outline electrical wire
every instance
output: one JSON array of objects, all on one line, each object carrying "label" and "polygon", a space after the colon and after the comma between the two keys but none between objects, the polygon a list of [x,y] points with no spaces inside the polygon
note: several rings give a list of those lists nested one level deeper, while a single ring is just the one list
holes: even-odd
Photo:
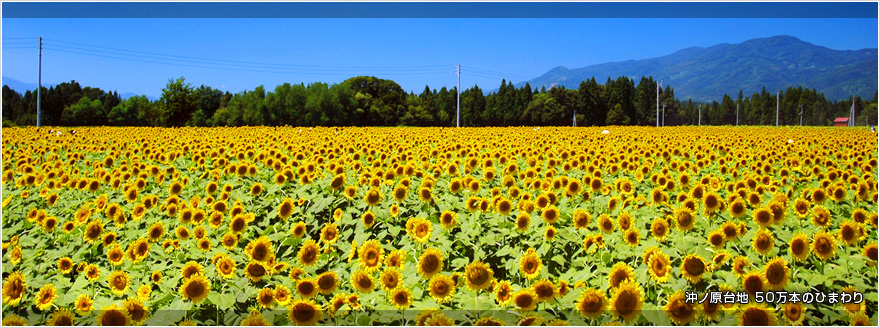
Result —
[{"label": "electrical wire", "polygon": [[[106,58],[160,64],[199,68],[214,69],[237,71],[260,72],[265,73],[304,74],[327,75],[351,75],[354,70],[343,72],[328,73],[326,72],[301,72],[305,69],[279,69],[275,70],[259,69],[236,68],[196,65],[182,63],[166,62],[151,60],[129,58],[97,54],[62,49],[49,46],[44,46],[43,50],[47,50],[91,56]],[[423,74],[439,74],[446,73],[447,69],[428,70],[417,72],[382,72],[376,74],[416,75]]]},{"label": "electrical wire", "polygon": [[[175,55],[138,51],[107,47],[50,39],[43,39],[50,41],[65,44],[70,44],[87,47],[105,49],[117,51],[156,56],[179,58],[202,61],[245,64],[265,66],[297,67],[331,69],[426,69],[446,67],[448,65],[434,65],[412,66],[393,67],[383,66],[332,66],[310,65],[284,64],[229,60]],[[94,51],[101,51],[99,50],[91,50]]]},{"label": "electrical wire", "polygon": [[463,71],[467,72],[470,71],[481,73],[495,74],[503,76],[517,77],[530,78],[532,77],[524,75],[517,74],[505,73],[493,71],[474,68],[469,67]]},{"label": "electrical wire", "polygon": [[188,60],[178,59],[160,58],[153,56],[130,54],[108,51],[95,50],[86,48],[67,46],[60,46],[53,44],[46,44],[46,46],[51,46],[55,49],[67,50],[72,52],[77,50],[77,53],[84,54],[83,51],[99,55],[110,55],[121,58],[133,57],[146,59],[189,64],[216,65],[222,65],[222,67],[227,67],[232,66],[244,68],[261,69],[293,69],[299,71],[315,71],[322,72],[331,71],[348,72],[358,70],[366,70],[388,72],[431,72],[443,70],[440,68],[390,68],[382,69],[360,68],[325,68],[307,67],[303,65],[280,65],[248,64],[229,64],[198,60]]}]

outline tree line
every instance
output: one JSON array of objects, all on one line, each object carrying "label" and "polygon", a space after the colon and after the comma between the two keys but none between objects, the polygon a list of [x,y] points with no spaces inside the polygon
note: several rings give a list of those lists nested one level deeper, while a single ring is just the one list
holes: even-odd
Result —
[{"label": "tree line", "polygon": [[[329,126],[456,126],[456,88],[431,89],[428,85],[420,94],[406,93],[395,81],[368,76],[357,76],[338,84],[314,83],[308,85],[285,83],[268,92],[263,86],[234,94],[203,85],[196,88],[182,78],[169,80],[159,99],[152,101],[145,96],[137,96],[122,100],[118,93],[80,85],[76,80],[41,89],[41,124],[48,126],[254,126],[258,125]],[[637,84],[629,77],[620,77],[601,84],[594,78],[581,82],[577,89],[558,87],[534,89],[527,83],[519,88],[504,79],[497,91],[487,94],[476,85],[461,92],[460,107],[460,125],[465,126],[569,126],[575,118],[578,126],[627,125],[656,125],[657,83],[652,77],[642,77]],[[765,90],[751,95],[723,95],[721,101],[701,102],[677,99],[671,86],[666,85],[659,91],[659,105],[665,108],[665,125],[736,125],[738,108],[738,125],[776,125],[776,95]],[[779,94],[779,125],[786,125],[810,125],[830,126],[835,117],[849,117],[851,100],[828,100],[821,92],[801,87],[790,87]],[[19,93],[4,84],[2,94],[2,118],[4,126],[34,125],[36,121],[36,90]],[[877,121],[877,92],[871,102],[855,97],[856,125],[872,124]]]}]

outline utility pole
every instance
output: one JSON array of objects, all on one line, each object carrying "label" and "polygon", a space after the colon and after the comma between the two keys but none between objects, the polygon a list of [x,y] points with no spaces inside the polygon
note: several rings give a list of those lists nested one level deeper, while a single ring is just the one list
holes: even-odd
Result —
[{"label": "utility pole", "polygon": [[37,102],[37,109],[36,126],[40,128],[41,104],[41,64],[42,42],[42,37],[39,37],[39,58],[38,75],[38,79]]},{"label": "utility pole", "polygon": [[738,126],[739,110],[739,105],[741,104],[737,103],[736,116],[736,126]]},{"label": "utility pole", "polygon": [[779,97],[780,93],[778,90],[777,95],[777,103],[776,120],[776,125],[778,128],[779,124]]},{"label": "utility pole", "polygon": [[698,107],[699,112],[698,113],[698,126],[701,126],[701,104],[699,104]]},{"label": "utility pole", "polygon": [[458,77],[457,99],[457,108],[456,123],[456,127],[460,127],[460,96],[461,90],[460,79],[461,69],[460,64],[459,64],[455,66],[455,73],[457,73]]},{"label": "utility pole", "polygon": [[803,104],[801,104],[800,107],[800,114],[799,112],[800,120],[800,126],[804,125],[802,124],[803,120]]},{"label": "utility pole", "polygon": [[665,110],[666,104],[664,104],[663,107],[663,111],[662,126],[666,127],[665,126]]},{"label": "utility pole", "polygon": [[854,96],[852,96],[852,101],[850,118],[849,123],[850,121],[850,126],[854,126]]},{"label": "utility pole", "polygon": [[656,107],[657,114],[657,118],[655,122],[658,128],[660,126],[659,107],[659,94],[660,86],[662,83],[663,82],[659,82],[657,85],[657,90],[656,94],[657,94],[656,100],[657,108]]},{"label": "utility pole", "polygon": [[573,125],[574,127],[578,126],[576,124],[576,110],[575,108],[573,115]]}]

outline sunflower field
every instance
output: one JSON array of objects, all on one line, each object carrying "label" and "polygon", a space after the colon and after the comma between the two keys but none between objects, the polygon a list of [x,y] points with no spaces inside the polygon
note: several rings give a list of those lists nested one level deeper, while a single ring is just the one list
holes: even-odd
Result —
[{"label": "sunflower field", "polygon": [[[878,304],[877,135],[864,128],[689,127],[527,128],[303,128],[295,127],[185,128],[78,128],[76,134],[49,135],[45,128],[3,128],[2,195],[2,325],[756,325],[876,325]],[[841,298],[782,302],[770,295],[837,295]],[[711,295],[737,295],[737,302],[699,302]]]}]

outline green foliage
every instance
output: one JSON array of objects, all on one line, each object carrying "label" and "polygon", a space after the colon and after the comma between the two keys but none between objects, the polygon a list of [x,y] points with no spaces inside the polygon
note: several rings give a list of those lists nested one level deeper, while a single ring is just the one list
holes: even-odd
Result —
[{"label": "green foliage", "polygon": [[183,126],[189,120],[192,113],[198,109],[198,101],[191,84],[184,84],[185,79],[181,77],[175,80],[169,80],[166,86],[162,91],[162,96],[158,102],[162,111],[164,120],[163,124],[166,126]]},{"label": "green foliage", "polygon": [[[122,101],[117,93],[89,87],[82,88],[74,80],[42,91],[42,124],[77,126],[99,125],[194,126],[285,126],[455,126],[458,93],[455,88],[434,90],[427,86],[420,94],[406,94],[394,81],[360,75],[337,84],[315,83],[309,85],[284,83],[268,91],[262,85],[253,90],[232,94],[203,85],[195,89],[182,78],[168,81],[161,99],[152,102],[144,95]],[[576,114],[578,126],[621,125],[655,125],[657,105],[656,81],[650,76],[641,78],[638,85],[630,78],[620,77],[599,85],[594,78],[581,82],[577,89],[567,89],[563,86],[533,90],[528,83],[518,88],[504,80],[496,93],[486,94],[477,86],[461,91],[460,126],[566,126],[572,124],[572,116]],[[776,121],[776,94],[765,89],[750,96],[739,92],[735,98],[724,93],[721,100],[705,103],[675,99],[674,89],[668,84],[660,92],[659,107],[667,106],[661,118],[667,126],[684,125],[737,125],[737,106],[739,106],[739,125],[774,125]],[[800,125],[802,104],[804,125],[830,125],[834,118],[848,116],[853,100],[830,101],[814,89],[788,87],[779,94],[779,125]],[[36,94],[28,90],[22,95],[4,85],[3,92],[3,119],[17,125],[33,125],[36,121]],[[856,126],[877,122],[877,96],[870,102],[855,96]]]}]

